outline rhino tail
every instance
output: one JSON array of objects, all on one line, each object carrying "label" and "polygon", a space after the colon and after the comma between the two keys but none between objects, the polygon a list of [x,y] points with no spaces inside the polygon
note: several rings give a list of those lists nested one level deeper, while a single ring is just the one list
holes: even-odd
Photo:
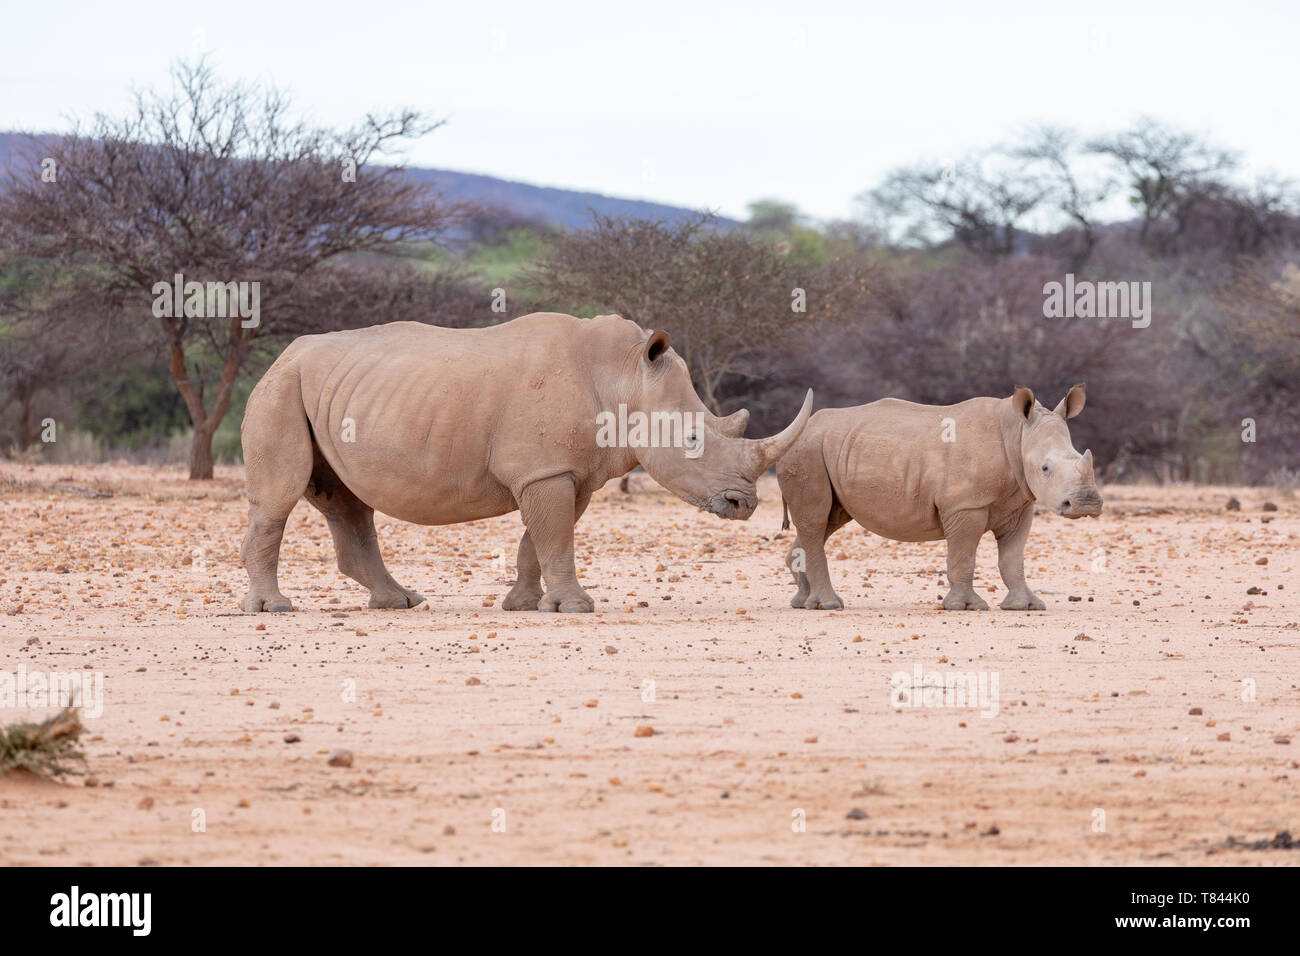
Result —
[{"label": "rhino tail", "polygon": [[788,508],[784,495],[782,495],[782,506],[783,518],[781,527],[781,531],[785,531],[791,527]]}]

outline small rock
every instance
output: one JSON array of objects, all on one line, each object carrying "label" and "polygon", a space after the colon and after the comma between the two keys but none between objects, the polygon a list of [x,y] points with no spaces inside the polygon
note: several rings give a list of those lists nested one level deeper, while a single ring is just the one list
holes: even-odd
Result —
[{"label": "small rock", "polygon": [[1236,497],[1231,497],[1225,505],[1225,510],[1232,511],[1239,511],[1241,506],[1240,502]]},{"label": "small rock", "polygon": [[869,819],[869,815],[863,810],[859,808],[852,808],[846,815],[846,819],[857,820]]},{"label": "small rock", "polygon": [[144,810],[149,810],[153,808],[155,804],[154,798],[146,796],[138,804],[138,808]]},{"label": "small rock", "polygon": [[285,743],[290,744],[300,742],[301,740],[300,736],[296,734],[290,734],[286,735],[283,739]]},{"label": "small rock", "polygon": [[330,755],[327,762],[329,766],[338,767],[349,768],[353,766],[354,759],[353,754],[350,750],[344,749],[336,749]]},{"label": "small rock", "polygon": [[650,737],[655,735],[655,731],[653,727],[649,725],[640,725],[635,728],[634,736],[639,738],[646,737]]},{"label": "small rock", "polygon": [[1199,716],[1203,714],[1203,709],[1200,707],[1193,707],[1188,711],[1189,715],[1195,716]]},{"label": "small rock", "polygon": [[1276,504],[1270,501],[1265,501],[1262,506],[1262,510],[1268,512],[1275,512],[1279,509]]}]

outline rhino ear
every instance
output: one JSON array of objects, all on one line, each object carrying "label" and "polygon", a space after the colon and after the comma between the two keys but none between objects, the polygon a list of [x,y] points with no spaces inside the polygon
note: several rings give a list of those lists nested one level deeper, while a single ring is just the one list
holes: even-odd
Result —
[{"label": "rhino ear", "polygon": [[1016,386],[1011,398],[1012,406],[1021,417],[1028,419],[1032,411],[1035,400],[1032,390],[1026,387],[1020,386]]},{"label": "rhino ear", "polygon": [[670,339],[667,332],[660,330],[652,332],[645,344],[643,354],[645,361],[649,364],[653,364],[663,352],[667,351],[670,345]]},{"label": "rhino ear", "polygon": [[1056,414],[1067,420],[1076,417],[1084,408],[1086,401],[1086,383],[1081,383],[1072,387],[1054,410]]},{"label": "rhino ear", "polygon": [[731,415],[716,419],[716,426],[718,430],[724,437],[739,438],[744,435],[749,418],[749,413],[747,409],[741,409]]}]

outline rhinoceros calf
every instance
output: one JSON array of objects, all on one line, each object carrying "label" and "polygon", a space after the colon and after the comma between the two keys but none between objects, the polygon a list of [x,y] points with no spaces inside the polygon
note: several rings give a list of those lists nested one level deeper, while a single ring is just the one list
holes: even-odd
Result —
[{"label": "rhinoceros calf", "polygon": [[[376,510],[413,523],[439,526],[521,511],[526,530],[518,548],[518,580],[501,605],[507,610],[592,611],[595,605],[576,580],[573,528],[595,490],[640,463],[654,479],[685,500],[724,518],[747,519],[757,505],[755,479],[793,445],[811,415],[812,391],[795,421],[778,435],[760,440],[742,439],[749,414],[743,410],[723,419],[709,414],[691,386],[686,366],[661,330],[651,333],[615,315],[585,320],[554,313],[535,313],[489,328],[455,330],[407,322],[298,338],[272,365],[250,395],[242,428],[250,522],[241,552],[251,586],[241,605],[246,612],[293,610],[277,584],[278,557],[287,516],[303,496],[326,516],[341,572],[369,588],[371,608],[412,608],[424,598],[391,578],[380,555],[373,518]],[[666,420],[685,422],[679,447],[624,424],[640,415]]]},{"label": "rhinoceros calf", "polygon": [[1010,610],[1044,610],[1046,605],[1028,589],[1023,571],[1024,550],[1036,501],[1068,518],[1100,515],[1102,503],[1094,478],[1091,451],[1081,455],[1073,448],[1067,423],[1085,407],[1085,386],[1074,386],[1052,412],[1036,402],[1029,388],[1017,387],[1010,398],[980,397],[949,406],[927,406],[889,398],[859,407],[819,410],[776,470],[786,512],[785,529],[792,517],[798,536],[786,559],[799,587],[791,606],[832,611],[844,606],[831,584],[824,548],[827,538],[851,519],[880,536],[906,542],[946,539],[949,589],[942,606],[950,610],[988,609],[987,603],[972,590],[977,543],[987,530],[996,535],[1000,575],[1010,591],[1000,607]]}]

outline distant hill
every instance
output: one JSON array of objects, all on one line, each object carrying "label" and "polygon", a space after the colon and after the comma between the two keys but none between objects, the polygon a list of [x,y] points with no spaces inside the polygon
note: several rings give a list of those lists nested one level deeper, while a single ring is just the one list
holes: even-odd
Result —
[{"label": "distant hill", "polygon": [[[673,223],[694,214],[696,210],[643,200],[613,197],[596,193],[541,186],[479,174],[445,170],[410,167],[407,173],[418,181],[433,183],[448,200],[475,202],[498,212],[501,220],[533,223],[568,229],[582,228],[590,223],[590,209],[604,215],[654,219]],[[0,169],[8,167],[23,139],[21,134],[0,131]],[[721,224],[734,225],[734,221],[720,217]]]}]

